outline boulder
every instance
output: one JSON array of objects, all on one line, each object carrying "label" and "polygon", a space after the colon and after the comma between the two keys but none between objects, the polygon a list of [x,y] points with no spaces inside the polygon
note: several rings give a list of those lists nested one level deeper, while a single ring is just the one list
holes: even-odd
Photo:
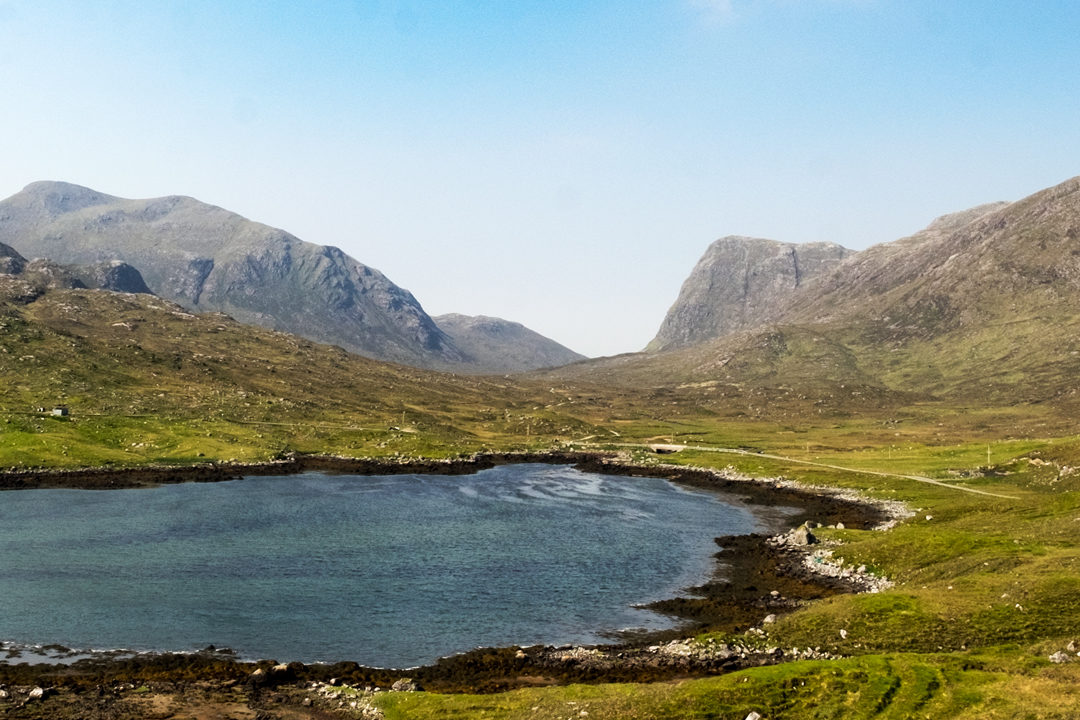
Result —
[{"label": "boulder", "polygon": [[807,524],[800,526],[791,532],[791,544],[799,546],[804,546],[817,543],[817,539],[813,534]]},{"label": "boulder", "polygon": [[396,692],[414,692],[420,690],[420,686],[410,678],[402,678],[394,682],[391,689]]},{"label": "boulder", "polygon": [[286,664],[282,663],[266,668],[258,668],[248,677],[248,684],[254,688],[273,687],[295,681],[299,673],[306,668],[302,663],[295,662]]}]

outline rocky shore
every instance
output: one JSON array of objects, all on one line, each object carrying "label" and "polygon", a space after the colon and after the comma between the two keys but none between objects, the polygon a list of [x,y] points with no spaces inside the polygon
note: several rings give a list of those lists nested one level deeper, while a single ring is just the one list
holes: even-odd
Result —
[{"label": "rocky shore", "polygon": [[456,459],[383,458],[353,458],[341,456],[293,455],[262,463],[225,462],[178,466],[154,465],[126,468],[42,469],[18,469],[0,470],[0,490],[59,488],[82,489],[129,489],[190,482],[221,482],[249,476],[286,475],[312,471],[364,475],[423,474],[469,474],[501,464],[536,462],[571,465],[592,462],[601,456],[596,453],[566,452],[553,451],[534,453],[487,453]]},{"label": "rocky shore", "polygon": [[[146,468],[129,470],[40,471],[0,475],[0,487],[81,487],[88,488],[141,487],[173,482],[210,482],[248,475],[275,475],[316,470],[357,474],[422,473],[468,473],[503,463],[530,462],[573,464],[583,470],[611,474],[658,476],[686,485],[721,492],[757,506],[782,508],[772,520],[774,534],[719,537],[714,578],[678,597],[651,604],[648,608],[682,620],[680,629],[617,639],[612,644],[592,647],[485,648],[445,658],[429,666],[404,671],[365,667],[349,662],[326,665],[245,663],[215,649],[188,655],[163,654],[91,657],[69,664],[0,664],[0,715],[31,718],[72,717],[128,718],[144,716],[139,706],[146,694],[183,698],[188,705],[203,696],[257,711],[252,717],[275,717],[273,706],[289,706],[304,716],[321,717],[316,712],[340,710],[353,717],[375,717],[363,697],[380,689],[421,689],[439,692],[497,692],[519,687],[578,682],[643,682],[712,674],[797,659],[831,657],[819,648],[782,648],[769,645],[766,626],[804,603],[843,592],[876,592],[889,582],[838,561],[833,549],[818,542],[813,531],[820,525],[862,529],[887,528],[908,513],[901,504],[874,501],[826,488],[808,488],[781,478],[751,478],[733,471],[665,465],[635,465],[615,455],[552,452],[537,454],[496,454],[459,460],[402,462],[320,457],[293,458],[255,466],[211,465],[192,468]],[[703,642],[686,638],[708,630],[730,640]],[[71,715],[57,711],[61,707],[79,709]]]}]

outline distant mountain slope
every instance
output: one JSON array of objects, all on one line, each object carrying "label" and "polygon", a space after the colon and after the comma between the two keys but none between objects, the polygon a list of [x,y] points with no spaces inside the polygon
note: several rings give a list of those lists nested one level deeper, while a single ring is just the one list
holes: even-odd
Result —
[{"label": "distant mountain slope", "polygon": [[[871,247],[846,259],[844,263],[824,277],[815,289],[798,294],[797,301],[788,311],[787,318],[802,321],[820,321],[855,310],[864,314],[870,306],[880,306],[892,290],[916,285],[929,273],[949,262],[954,252],[948,246],[953,236],[992,214],[1005,211],[1011,204],[998,201],[937,218],[926,228],[910,236]],[[952,267],[949,272],[966,273],[963,267]]]},{"label": "distant mountain slope", "polygon": [[0,203],[0,240],[27,255],[45,257],[58,262],[87,264],[121,259],[139,269],[153,292],[195,311],[222,311],[243,322],[291,332],[375,358],[426,367],[451,368],[466,363],[466,358],[412,296],[377,271],[354,260],[336,248],[313,245],[284,232],[187,197],[174,196],[147,200],[127,200],[68,183],[38,182]]},{"label": "distant mountain slope", "polygon": [[794,291],[810,280],[824,274],[854,252],[833,243],[811,243],[798,245],[757,238],[727,236],[712,243],[682,286],[678,299],[669,310],[655,338],[649,344],[646,350],[657,351],[687,347],[764,323],[778,315]]},{"label": "distant mountain slope", "polygon": [[492,317],[455,314],[446,314],[433,318],[437,324],[470,359],[473,366],[480,372],[501,373],[524,371],[563,365],[585,359],[585,357],[546,337],[518,323]]},{"label": "distant mountain slope", "polygon": [[859,407],[899,397],[982,403],[1076,403],[1080,397],[1075,378],[1080,377],[1080,177],[1010,204],[996,203],[941,218],[920,233],[852,255],[823,276],[792,293],[784,311],[765,324],[693,346],[660,353],[631,355],[577,364],[547,374],[558,378],[639,387],[684,386],[702,397],[731,388],[763,388],[818,404],[845,395],[848,407]]}]

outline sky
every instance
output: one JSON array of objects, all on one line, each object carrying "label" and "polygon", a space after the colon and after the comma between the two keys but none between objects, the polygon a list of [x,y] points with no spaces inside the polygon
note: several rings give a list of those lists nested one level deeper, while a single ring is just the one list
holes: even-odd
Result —
[{"label": "sky", "polygon": [[452,0],[0,0],[0,198],[38,180],[63,180],[129,199],[184,194],[288,231],[309,242],[339,247],[413,293],[429,313],[487,314],[512,319],[591,357],[639,350],[651,339],[695,262],[715,238],[734,233],[793,242],[832,241],[858,250],[918,231],[938,215],[990,201],[1018,199],[1080,173],[1080,3],[1071,0]]}]

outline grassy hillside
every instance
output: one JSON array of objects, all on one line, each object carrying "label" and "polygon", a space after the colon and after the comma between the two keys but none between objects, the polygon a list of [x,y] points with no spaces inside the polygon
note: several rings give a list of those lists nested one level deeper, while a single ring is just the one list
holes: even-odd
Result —
[{"label": "grassy hillside", "polygon": [[[574,401],[543,388],[502,379],[446,375],[373,361],[290,335],[243,326],[220,314],[194,315],[156,297],[81,290],[57,290],[39,295],[14,278],[0,275],[0,290],[8,299],[0,304],[0,466],[39,466],[264,459],[287,451],[330,452],[354,455],[424,454],[437,455],[468,453],[486,447],[526,447],[543,436],[546,442],[591,434],[591,425],[553,406]],[[70,418],[47,418],[36,409],[68,405]]]}]

